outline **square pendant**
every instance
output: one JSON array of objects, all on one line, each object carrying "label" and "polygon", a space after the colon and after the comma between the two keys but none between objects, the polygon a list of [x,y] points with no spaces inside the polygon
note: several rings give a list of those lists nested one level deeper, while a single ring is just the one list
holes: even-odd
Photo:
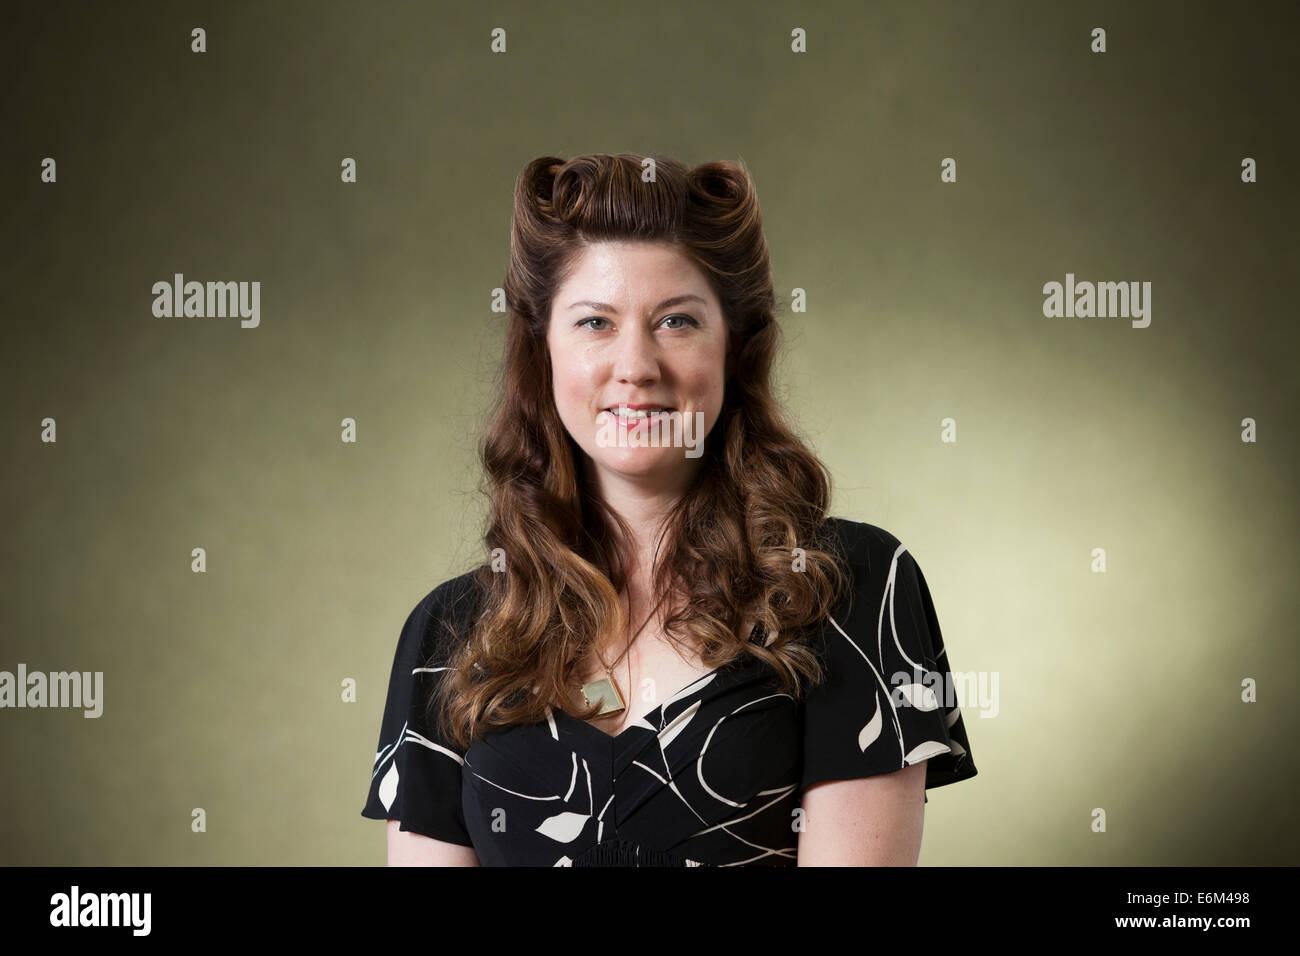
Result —
[{"label": "square pendant", "polygon": [[621,712],[625,706],[616,686],[609,677],[586,683],[581,687],[587,705],[600,701],[601,707],[596,719]]}]

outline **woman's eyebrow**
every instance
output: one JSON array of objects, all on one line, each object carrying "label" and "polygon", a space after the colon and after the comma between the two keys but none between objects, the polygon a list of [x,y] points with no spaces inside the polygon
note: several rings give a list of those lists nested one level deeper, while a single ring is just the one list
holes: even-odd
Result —
[{"label": "woman's eyebrow", "polygon": [[[683,302],[692,301],[707,305],[706,301],[700,296],[693,294],[686,294],[668,298],[654,307],[653,311],[657,311]],[[610,304],[586,300],[581,300],[571,304],[566,308],[587,307],[602,311],[618,314],[619,310]]]}]

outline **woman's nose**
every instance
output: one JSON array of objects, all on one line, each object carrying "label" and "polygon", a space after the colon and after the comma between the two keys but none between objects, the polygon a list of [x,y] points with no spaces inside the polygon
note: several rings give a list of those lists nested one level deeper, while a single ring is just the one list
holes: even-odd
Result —
[{"label": "woman's nose", "polygon": [[613,373],[620,380],[637,382],[655,378],[659,373],[658,347],[651,333],[644,331],[628,332],[621,336],[616,344]]}]

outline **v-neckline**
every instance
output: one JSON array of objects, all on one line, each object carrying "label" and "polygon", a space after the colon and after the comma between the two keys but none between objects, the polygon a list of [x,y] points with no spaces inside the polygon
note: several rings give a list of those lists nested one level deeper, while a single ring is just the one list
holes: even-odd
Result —
[{"label": "v-neckline", "polygon": [[590,722],[573,716],[562,710],[558,711],[560,715],[616,744],[635,730],[650,731],[657,734],[661,728],[643,726],[643,724],[653,724],[653,717],[661,713],[668,704],[673,702],[692,687],[718,675],[736,662],[732,661],[698,676],[680,688],[650,711],[626,725],[616,734],[610,734]]},{"label": "v-neckline", "polygon": [[[590,722],[573,716],[562,710],[558,713],[563,717],[599,735],[615,746],[634,730],[651,731],[657,735],[662,728],[641,726],[644,724],[654,724],[653,717],[662,713],[664,708],[695,685],[715,677],[744,659],[745,655],[741,654],[729,662],[698,676],[677,690],[661,703],[638,719],[629,723],[617,734],[610,734]],[[756,635],[761,639],[766,639],[766,632],[761,623],[755,621],[748,639],[753,642]]]}]

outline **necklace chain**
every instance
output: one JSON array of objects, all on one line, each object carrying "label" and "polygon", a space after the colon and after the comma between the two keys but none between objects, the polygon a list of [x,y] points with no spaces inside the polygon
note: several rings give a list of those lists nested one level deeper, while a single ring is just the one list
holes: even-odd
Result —
[{"label": "necklace chain", "polygon": [[[612,664],[606,665],[598,650],[593,647],[593,651],[608,674],[612,675],[613,670],[630,650],[631,645],[644,629],[663,603],[662,596],[640,627],[630,637],[623,651]],[[631,605],[629,591],[629,610]]]}]

